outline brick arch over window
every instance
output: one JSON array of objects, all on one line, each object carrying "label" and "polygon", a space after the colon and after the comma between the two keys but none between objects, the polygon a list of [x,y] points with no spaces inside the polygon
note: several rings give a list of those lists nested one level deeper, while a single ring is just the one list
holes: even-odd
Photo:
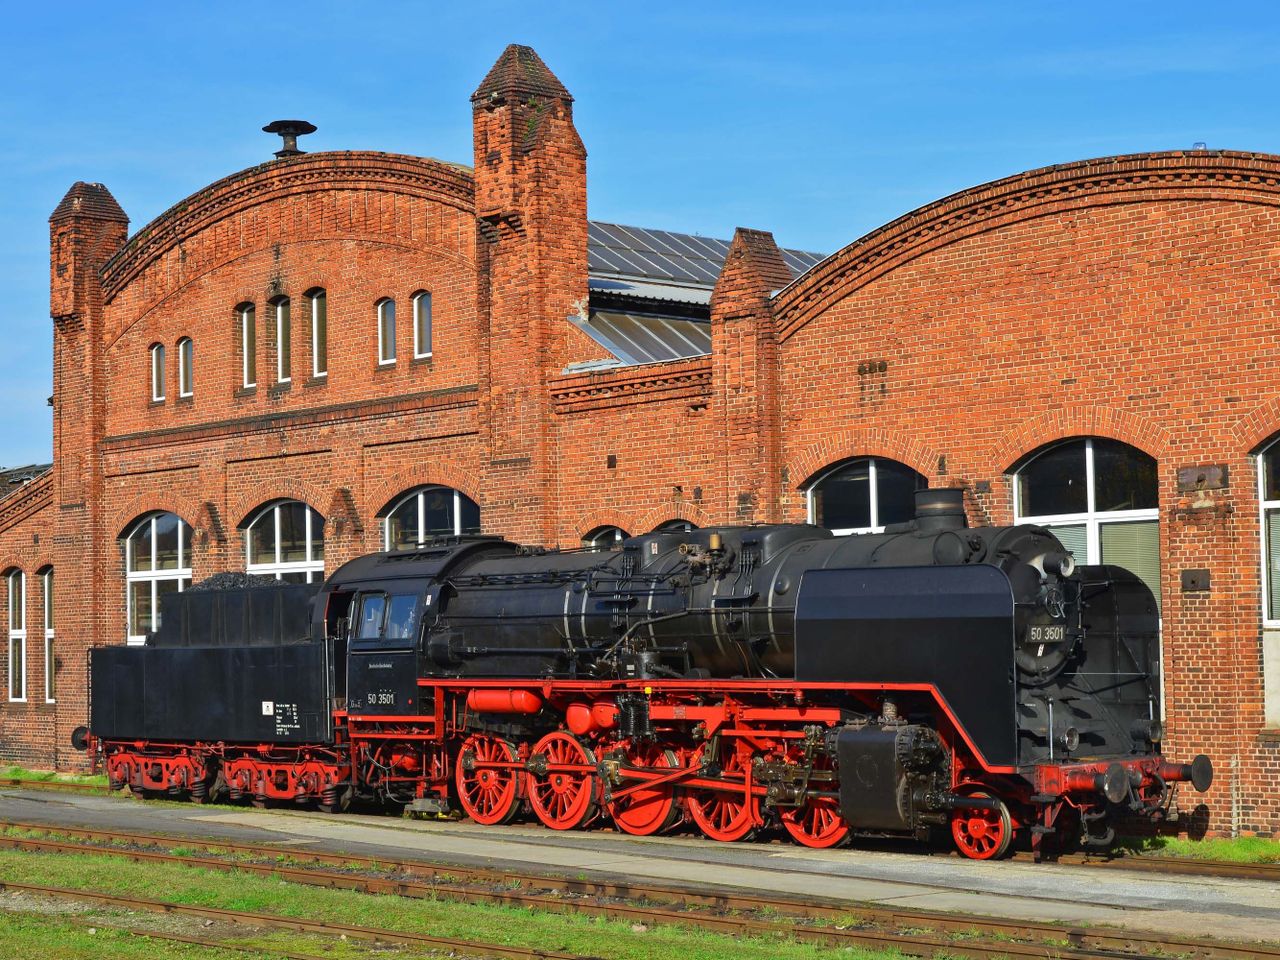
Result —
[{"label": "brick arch over window", "polygon": [[801,492],[820,473],[836,463],[856,457],[874,457],[899,461],[929,478],[936,476],[939,454],[929,446],[916,439],[894,431],[874,429],[847,429],[830,435],[811,445],[789,460],[787,466],[790,488]]},{"label": "brick arch over window", "polygon": [[1241,417],[1230,432],[1240,456],[1258,454],[1280,436],[1280,395],[1277,395]]},{"label": "brick arch over window", "polygon": [[640,531],[635,515],[626,514],[615,509],[599,509],[587,511],[578,517],[565,540],[566,543],[578,544],[586,533],[601,527],[616,527],[629,532],[633,535]]},{"label": "brick arch over window", "polygon": [[687,520],[699,528],[716,525],[716,521],[698,505],[686,500],[668,502],[643,514],[633,527],[623,527],[635,533],[651,531],[660,524],[674,519]]},{"label": "brick arch over window", "polygon": [[444,459],[432,459],[405,468],[366,489],[367,516],[380,517],[396,503],[402,495],[414,489],[429,486],[441,486],[455,489],[469,497],[483,510],[486,505],[478,478],[468,469],[452,461]]},{"label": "brick arch over window", "polygon": [[1003,473],[1012,473],[1023,459],[1050,443],[1074,437],[1101,437],[1120,441],[1138,449],[1160,461],[1165,457],[1170,440],[1164,429],[1146,419],[1125,411],[1094,405],[1077,405],[1047,412],[1019,424],[996,445],[989,460],[995,469]]},{"label": "brick arch over window", "polygon": [[173,513],[195,529],[195,521],[201,510],[201,501],[197,498],[185,498],[176,496],[170,493],[145,493],[135,497],[122,507],[114,511],[107,528],[118,539],[125,537],[139,521],[150,515],[158,513]]},{"label": "brick arch over window", "polygon": [[800,277],[778,294],[774,301],[780,338],[786,339],[841,300],[899,266],[957,241],[1019,222],[1084,209],[1119,204],[1179,200],[1228,201],[1280,206],[1280,157],[1229,151],[1183,153],[1179,151],[1094,159],[1033,170],[966,190],[912,211],[841,249]]},{"label": "brick arch over window", "polygon": [[322,513],[333,500],[334,492],[329,488],[298,478],[287,478],[271,481],[238,498],[230,507],[228,515],[234,520],[234,526],[240,530],[244,530],[264,506],[282,501],[299,501]]}]

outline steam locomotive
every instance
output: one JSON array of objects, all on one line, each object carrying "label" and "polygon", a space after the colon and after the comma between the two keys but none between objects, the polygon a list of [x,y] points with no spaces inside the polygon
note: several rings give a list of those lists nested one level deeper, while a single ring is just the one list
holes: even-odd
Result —
[{"label": "steam locomotive", "polygon": [[716,841],[744,840],[760,830],[779,829],[804,846],[831,847],[854,835],[926,836],[947,829],[960,852],[978,860],[1003,856],[1018,835],[1039,853],[1072,844],[1107,845],[1119,816],[1162,818],[1180,781],[1204,792],[1213,778],[1208,757],[1173,763],[1161,755],[1158,612],[1151,592],[1134,574],[1114,566],[1079,566],[1050,531],[1034,526],[968,528],[959,489],[919,491],[915,519],[877,534],[841,537],[809,524],[726,527],[633,536],[613,550],[549,551],[482,536],[442,538],[416,550],[363,556],[340,567],[321,588],[278,584],[190,590],[166,597],[161,630],[143,647],[111,646],[91,650],[90,726],[74,738],[105,766],[111,785],[144,794],[308,804],[336,813],[358,796],[422,813],[463,814],[484,825],[530,816],[554,830],[575,829],[603,820],[630,834],[651,835],[686,823]]}]

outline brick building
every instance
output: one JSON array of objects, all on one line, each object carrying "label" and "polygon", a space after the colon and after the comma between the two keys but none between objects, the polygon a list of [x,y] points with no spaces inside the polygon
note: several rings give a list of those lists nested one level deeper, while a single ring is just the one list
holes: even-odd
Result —
[{"label": "brick building", "polygon": [[586,152],[572,122],[572,97],[530,49],[509,47],[473,94],[474,166],[374,152],[291,153],[209,185],[129,237],[127,216],[102,184],[75,183],[50,217],[54,377],[54,465],[0,498],[0,606],[8,610],[9,634],[1,657],[0,758],[36,765],[76,763],[67,736],[85,718],[85,648],[140,638],[154,625],[158,595],[220,571],[248,569],[294,579],[317,578],[352,556],[444,531],[481,531],[566,547],[674,524],[816,521],[854,532],[901,519],[918,484],[964,487],[972,523],[1047,522],[1083,558],[1133,566],[1161,595],[1168,747],[1179,754],[1210,753],[1219,772],[1209,802],[1217,829],[1280,833],[1280,445],[1280,322],[1280,157],[1212,151],[1136,155],[1065,164],[982,185],[906,214],[828,257],[780,250],[769,233],[740,229],[730,243],[587,221]]}]

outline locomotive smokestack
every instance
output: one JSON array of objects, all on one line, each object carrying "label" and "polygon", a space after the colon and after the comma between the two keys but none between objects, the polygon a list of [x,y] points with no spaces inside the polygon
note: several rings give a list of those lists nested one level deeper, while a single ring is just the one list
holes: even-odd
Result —
[{"label": "locomotive smokestack", "polygon": [[967,519],[964,508],[963,490],[956,488],[921,489],[915,492],[916,528],[922,532],[932,533],[948,530],[967,528]]}]

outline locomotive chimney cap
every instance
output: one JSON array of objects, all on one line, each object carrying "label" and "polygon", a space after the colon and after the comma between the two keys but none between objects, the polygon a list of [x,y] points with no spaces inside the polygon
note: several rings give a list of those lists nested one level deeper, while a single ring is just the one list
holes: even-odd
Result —
[{"label": "locomotive chimney cap", "polygon": [[300,155],[306,152],[299,149],[297,145],[297,137],[315,132],[318,128],[308,121],[296,120],[275,120],[262,128],[263,132],[278,134],[282,137],[283,141],[282,149],[274,153],[274,157],[281,158]]}]

